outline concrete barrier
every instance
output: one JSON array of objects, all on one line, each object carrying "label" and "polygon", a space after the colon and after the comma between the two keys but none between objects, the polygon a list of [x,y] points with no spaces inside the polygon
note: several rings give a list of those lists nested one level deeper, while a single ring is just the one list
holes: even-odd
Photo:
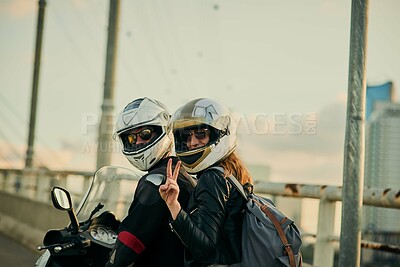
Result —
[{"label": "concrete barrier", "polygon": [[42,244],[44,235],[48,229],[56,229],[63,228],[68,225],[69,221],[67,213],[56,209],[51,205],[29,199],[16,195],[0,191],[0,231],[4,234],[26,246],[36,251],[37,246]]}]

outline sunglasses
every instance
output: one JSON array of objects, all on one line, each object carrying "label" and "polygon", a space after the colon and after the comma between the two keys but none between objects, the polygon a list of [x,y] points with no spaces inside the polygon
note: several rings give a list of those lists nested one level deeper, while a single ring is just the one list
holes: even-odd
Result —
[{"label": "sunglasses", "polygon": [[143,141],[147,141],[150,140],[154,131],[153,129],[149,128],[144,128],[146,129],[142,129],[140,132],[136,133],[130,133],[126,135],[126,138],[130,145],[131,144],[136,144],[138,135]]},{"label": "sunglasses", "polygon": [[182,141],[188,141],[191,136],[194,135],[196,139],[201,140],[206,138],[208,133],[209,129],[205,128],[204,129],[190,130],[184,130],[179,133]]}]

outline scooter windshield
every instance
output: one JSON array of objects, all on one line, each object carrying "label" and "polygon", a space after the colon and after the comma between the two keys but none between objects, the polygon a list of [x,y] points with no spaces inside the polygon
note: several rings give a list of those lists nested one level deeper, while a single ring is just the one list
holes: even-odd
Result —
[{"label": "scooter windshield", "polygon": [[104,206],[97,215],[105,211],[113,212],[117,219],[122,221],[127,214],[130,205],[133,199],[134,192],[136,188],[138,181],[143,175],[139,170],[113,166],[105,166],[96,171],[93,178],[92,183],[87,191],[78,208],[77,209],[77,219],[81,222],[87,220],[90,216],[92,211],[97,207],[99,203]]}]

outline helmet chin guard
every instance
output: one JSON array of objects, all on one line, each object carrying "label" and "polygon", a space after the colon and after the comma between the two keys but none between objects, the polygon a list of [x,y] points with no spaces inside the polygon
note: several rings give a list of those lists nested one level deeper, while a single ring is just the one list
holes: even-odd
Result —
[{"label": "helmet chin guard", "polygon": [[[128,104],[119,115],[116,124],[113,136],[115,140],[119,140],[122,146],[122,152],[131,164],[140,170],[144,171],[148,170],[167,154],[171,151],[173,144],[173,137],[172,130],[169,123],[170,115],[167,108],[159,101],[145,97],[137,99]],[[140,127],[151,127],[156,134],[154,137],[145,144],[138,145],[133,147],[127,144],[125,138],[122,138],[124,134]]]},{"label": "helmet chin guard", "polygon": [[[203,98],[193,100],[181,107],[173,114],[172,123],[175,141],[175,149],[176,153],[189,173],[197,173],[222,160],[234,151],[236,146],[236,125],[228,109],[224,106],[210,99]],[[210,129],[210,140],[205,146],[189,150],[185,140],[183,140],[179,137],[181,132],[191,129],[200,128],[206,126]]]}]

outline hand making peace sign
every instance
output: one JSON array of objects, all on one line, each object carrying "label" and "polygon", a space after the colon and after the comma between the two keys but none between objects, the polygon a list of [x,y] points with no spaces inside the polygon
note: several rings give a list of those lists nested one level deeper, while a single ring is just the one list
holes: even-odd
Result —
[{"label": "hand making peace sign", "polygon": [[173,172],[172,171],[172,159],[169,159],[167,164],[166,175],[167,176],[166,183],[160,186],[159,188],[159,192],[162,199],[164,200],[168,207],[171,213],[173,219],[175,219],[180,210],[180,203],[178,202],[179,188],[178,184],[177,183],[177,178],[179,174],[179,170],[181,165],[181,161],[178,161]]}]

